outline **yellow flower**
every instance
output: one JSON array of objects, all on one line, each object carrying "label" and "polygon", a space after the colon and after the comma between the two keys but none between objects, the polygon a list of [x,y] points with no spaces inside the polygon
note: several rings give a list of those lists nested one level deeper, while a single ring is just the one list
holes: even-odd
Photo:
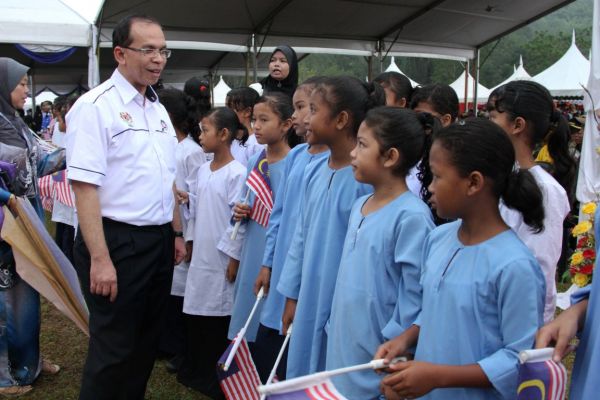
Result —
[{"label": "yellow flower", "polygon": [[587,285],[589,283],[590,279],[589,275],[582,274],[580,273],[576,273],[574,277],[572,279],[573,283],[575,283],[578,287],[582,287]]},{"label": "yellow flower", "polygon": [[583,205],[581,210],[584,214],[591,215],[595,214],[597,206],[594,202],[590,202],[588,203]]},{"label": "yellow flower", "polygon": [[577,265],[581,264],[584,260],[584,256],[583,256],[582,252],[578,251],[576,252],[574,252],[571,257],[571,265]]},{"label": "yellow flower", "polygon": [[575,237],[587,232],[592,228],[592,223],[589,221],[582,221],[573,228],[572,232],[572,236],[574,236]]}]

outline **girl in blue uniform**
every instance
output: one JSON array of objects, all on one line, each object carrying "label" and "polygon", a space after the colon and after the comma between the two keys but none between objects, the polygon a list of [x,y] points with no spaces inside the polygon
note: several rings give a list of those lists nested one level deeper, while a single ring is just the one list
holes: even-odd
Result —
[{"label": "girl in blue uniform", "polygon": [[527,170],[513,170],[515,153],[506,133],[492,122],[481,119],[470,119],[441,130],[434,138],[429,159],[433,175],[430,187],[432,204],[442,218],[459,219],[434,229],[424,243],[421,280],[422,290],[422,309],[414,324],[401,335],[381,346],[374,357],[388,359],[405,353],[416,344],[415,360],[390,366],[393,373],[382,380],[382,390],[388,399],[418,398],[429,399],[515,399],[518,376],[518,353],[533,346],[536,331],[542,322],[545,287],[544,278],[533,255],[502,219],[497,205],[501,197],[507,206],[521,212],[526,223],[534,230],[543,230],[542,193]]},{"label": "girl in blue uniform", "polygon": [[[421,306],[420,263],[423,244],[428,233],[434,226],[428,206],[407,188],[405,177],[408,172],[419,160],[424,147],[426,134],[430,134],[433,118],[430,114],[417,114],[412,110],[384,107],[369,111],[358,132],[357,145],[351,154],[355,178],[360,182],[371,184],[375,193],[359,198],[353,206],[336,284],[329,326],[326,363],[328,370],[369,362],[380,344],[400,334],[414,323]],[[378,398],[380,378],[373,370],[343,375],[333,379],[336,387],[347,399],[365,400]]]},{"label": "girl in blue uniform", "polygon": [[293,318],[294,326],[288,354],[287,379],[324,370],[327,341],[326,324],[329,318],[337,274],[351,209],[356,199],[373,191],[371,186],[357,182],[353,176],[350,153],[356,145],[356,133],[367,111],[375,106],[384,104],[384,93],[379,85],[367,84],[353,77],[333,77],[324,79],[311,94],[309,129],[315,142],[327,145],[330,150],[330,156],[312,163],[305,171],[305,182],[302,211],[277,289],[288,298],[283,317],[284,333]]},{"label": "girl in blue uniform", "polygon": [[[296,135],[304,138],[306,142],[293,148],[287,155],[284,174],[286,180],[280,185],[275,197],[275,201],[267,229],[265,249],[261,268],[255,284],[255,294],[262,288],[266,296],[260,316],[260,323],[253,349],[255,363],[262,381],[265,382],[274,364],[285,337],[281,334],[282,328],[281,319],[286,298],[276,290],[284,263],[298,219],[301,203],[301,188],[306,166],[314,160],[324,157],[328,154],[326,146],[313,143],[311,135],[307,134],[307,130],[309,110],[309,97],[316,84],[323,78],[313,77],[302,83],[297,89],[293,97],[294,112],[292,116],[292,124]],[[285,379],[286,375],[287,351],[277,369],[277,375],[280,380]]]},{"label": "girl in blue uniform", "polygon": [[[256,300],[253,289],[256,277],[261,266],[266,236],[266,228],[253,219],[249,219],[251,210],[258,200],[247,184],[242,192],[242,200],[246,197],[247,192],[251,191],[247,203],[239,202],[234,208],[234,220],[242,220],[246,222],[240,229],[237,240],[231,240],[230,234],[224,235],[219,245],[219,249],[230,256],[232,262],[239,260],[239,272],[235,281],[234,303],[231,321],[229,326],[228,339],[234,339],[245,323]],[[248,167],[248,175],[265,156],[268,167],[268,173],[272,194],[276,193],[278,188],[284,177],[285,158],[290,149],[287,140],[292,124],[291,116],[293,112],[292,100],[282,93],[273,92],[260,98],[254,106],[253,113],[255,135],[258,143],[267,146],[265,150],[251,157]],[[258,327],[258,316],[254,316],[245,336],[248,342],[254,342]]]}]

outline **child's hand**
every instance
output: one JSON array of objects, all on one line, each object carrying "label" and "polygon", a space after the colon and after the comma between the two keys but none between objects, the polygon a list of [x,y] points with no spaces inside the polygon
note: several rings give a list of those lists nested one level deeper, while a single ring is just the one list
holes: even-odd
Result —
[{"label": "child's hand", "polygon": [[567,310],[561,313],[557,318],[540,329],[536,335],[535,348],[544,348],[554,345],[555,349],[553,355],[553,359],[558,362],[572,351],[574,350],[575,346],[569,344],[573,338],[575,338],[580,325],[583,325],[583,319],[585,316],[588,301],[586,300],[572,306]]},{"label": "child's hand", "polygon": [[235,282],[237,276],[239,265],[239,260],[236,260],[232,258],[230,258],[229,264],[228,264],[226,273],[226,277],[227,281],[231,283]]},{"label": "child's hand", "polygon": [[263,266],[260,271],[255,282],[254,289],[254,293],[256,296],[262,287],[264,296],[267,296],[270,286],[271,268]]},{"label": "child's hand", "polygon": [[176,192],[176,197],[178,204],[187,204],[189,201],[189,195],[186,191],[178,190]]},{"label": "child's hand", "polygon": [[384,359],[387,363],[391,363],[392,359],[396,357],[405,355],[410,346],[407,342],[405,334],[402,334],[380,345],[375,354],[373,359]]},{"label": "child's hand", "polygon": [[[391,398],[412,399],[420,397],[428,393],[432,390],[438,387],[435,372],[435,365],[430,363],[415,361],[408,361],[394,364],[389,367],[391,371],[398,371],[383,378],[380,386],[382,393],[384,393],[389,400]],[[389,392],[394,392],[394,396],[388,396]]]},{"label": "child's hand", "polygon": [[242,203],[236,203],[234,207],[233,208],[233,219],[236,221],[240,221],[249,218],[251,210],[250,206],[246,204]]},{"label": "child's hand", "polygon": [[287,335],[288,328],[293,321],[295,315],[297,300],[293,299],[287,298],[282,318],[282,331],[284,335]]}]

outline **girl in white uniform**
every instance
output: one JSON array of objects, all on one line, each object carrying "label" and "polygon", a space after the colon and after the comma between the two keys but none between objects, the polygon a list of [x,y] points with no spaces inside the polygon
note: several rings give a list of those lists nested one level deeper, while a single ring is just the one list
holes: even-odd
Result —
[{"label": "girl in white uniform", "polygon": [[178,375],[178,381],[213,398],[223,397],[217,380],[215,365],[227,346],[227,333],[233,302],[233,288],[234,272],[228,256],[217,249],[217,245],[230,223],[232,214],[232,207],[240,197],[246,174],[246,168],[232,157],[230,149],[231,143],[240,130],[247,136],[246,128],[242,125],[234,112],[226,108],[217,108],[202,119],[200,141],[205,151],[215,154],[212,162],[203,164],[200,168],[189,194],[180,192],[184,202],[188,198],[190,212],[188,225],[185,235],[186,241],[193,241],[191,261],[186,283],[183,310],[185,314],[188,349]]},{"label": "girl in white uniform", "polygon": [[[545,277],[546,287],[544,322],[548,324],[554,317],[557,293],[556,288],[556,268],[561,255],[563,240],[563,223],[570,210],[568,193],[559,181],[568,187],[567,182],[574,182],[575,174],[575,164],[568,152],[569,127],[566,120],[559,111],[555,109],[551,95],[545,87],[532,81],[515,81],[500,87],[492,92],[488,101],[488,108],[491,120],[503,128],[510,138],[516,153],[517,166],[522,169],[527,169],[534,177],[543,194],[544,214],[544,231],[537,233],[531,231],[524,222],[520,214],[501,203],[500,208],[503,219],[517,234],[522,241],[528,246],[538,261]],[[534,162],[533,153],[534,147],[546,138],[554,163],[554,177]]]},{"label": "girl in white uniform", "polygon": [[[189,192],[189,182],[195,180],[201,165],[207,162],[206,155],[201,146],[192,139],[188,134],[194,127],[198,126],[198,119],[193,99],[180,90],[170,88],[162,90],[158,93],[160,102],[165,106],[175,130],[178,142],[175,151],[177,167],[175,182],[177,190]],[[161,336],[160,351],[172,357],[167,364],[167,370],[174,371],[178,369],[182,361],[185,351],[185,333],[182,310],[185,287],[189,265],[189,256],[174,267],[168,316],[165,322],[165,328]],[[179,205],[183,232],[187,229],[188,221],[184,216],[186,205]],[[191,254],[191,247],[188,252]]]}]

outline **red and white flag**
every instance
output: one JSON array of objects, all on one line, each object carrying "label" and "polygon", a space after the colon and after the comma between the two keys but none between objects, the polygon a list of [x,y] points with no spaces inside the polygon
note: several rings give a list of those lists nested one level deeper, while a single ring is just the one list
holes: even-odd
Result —
[{"label": "red and white flag", "polygon": [[217,370],[220,385],[225,395],[228,400],[260,400],[260,395],[257,388],[260,384],[259,376],[252,358],[245,338],[242,338],[238,348],[229,367],[225,371],[223,368],[229,355],[233,348],[237,338],[233,340],[219,360]]},{"label": "red and white flag", "polygon": [[258,159],[254,167],[249,174],[246,184],[255,195],[254,203],[249,217],[254,220],[259,224],[267,228],[273,205],[273,195],[269,175],[269,169],[266,157],[266,150],[263,150]]}]

